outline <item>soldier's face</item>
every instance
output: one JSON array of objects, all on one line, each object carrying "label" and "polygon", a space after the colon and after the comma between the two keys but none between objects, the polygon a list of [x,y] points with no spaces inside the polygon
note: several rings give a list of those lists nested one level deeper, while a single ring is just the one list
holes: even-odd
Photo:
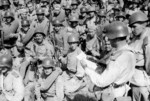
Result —
[{"label": "soldier's face", "polygon": [[122,22],[124,21],[124,18],[123,17],[119,17],[115,19]]},{"label": "soldier's face", "polygon": [[90,12],[89,15],[90,17],[94,17],[95,13],[94,12]]},{"label": "soldier's face", "polygon": [[55,10],[54,12],[54,16],[58,16],[60,14],[60,10]]},{"label": "soldier's face", "polygon": [[5,10],[7,10],[11,7],[8,5],[4,5],[3,8]]},{"label": "soldier's face", "polygon": [[91,38],[92,38],[96,35],[95,34],[94,30],[90,30],[92,31],[89,31],[87,35]]},{"label": "soldier's face", "polygon": [[57,33],[61,28],[61,26],[55,26],[54,29]]},{"label": "soldier's face", "polygon": [[44,72],[46,75],[50,75],[52,72],[53,71],[52,68],[44,68]]},{"label": "soldier's face", "polygon": [[49,4],[46,2],[41,2],[41,6],[44,7],[45,7]]},{"label": "soldier's face", "polygon": [[69,43],[69,47],[71,51],[77,50],[75,49],[78,47],[78,43]]},{"label": "soldier's face", "polygon": [[86,13],[81,13],[82,17],[86,17]]},{"label": "soldier's face", "polygon": [[30,3],[27,5],[30,13],[32,11],[34,10],[34,5],[33,7],[32,3]]},{"label": "soldier's face", "polygon": [[71,27],[74,28],[78,25],[78,22],[74,21],[76,22],[71,22]]},{"label": "soldier's face", "polygon": [[24,19],[28,18],[27,17],[27,13],[25,12],[21,14],[21,18]]},{"label": "soldier's face", "polygon": [[136,23],[131,26],[132,33],[136,36],[140,35],[141,34],[142,34],[145,29],[145,27],[146,25]]},{"label": "soldier's face", "polygon": [[43,42],[44,38],[44,37],[41,33],[37,33],[35,36],[35,39],[37,43],[41,44]]},{"label": "soldier's face", "polygon": [[73,10],[77,9],[77,5],[71,5],[71,6]]},{"label": "soldier's face", "polygon": [[38,20],[41,21],[44,19],[44,15],[42,14],[38,14],[37,17]]},{"label": "soldier's face", "polygon": [[23,31],[27,32],[29,30],[29,26],[22,26]]},{"label": "soldier's face", "polygon": [[11,23],[12,22],[12,18],[8,17],[6,19],[6,23]]}]

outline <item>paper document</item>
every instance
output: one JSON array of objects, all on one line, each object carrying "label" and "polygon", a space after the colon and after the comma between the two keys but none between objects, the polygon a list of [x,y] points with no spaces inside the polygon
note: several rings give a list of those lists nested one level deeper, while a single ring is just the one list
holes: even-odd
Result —
[{"label": "paper document", "polygon": [[86,63],[88,68],[95,70],[97,67],[96,63],[93,62],[86,59],[87,56],[86,55],[84,52],[82,52],[77,56],[76,56],[78,60],[84,60]]}]

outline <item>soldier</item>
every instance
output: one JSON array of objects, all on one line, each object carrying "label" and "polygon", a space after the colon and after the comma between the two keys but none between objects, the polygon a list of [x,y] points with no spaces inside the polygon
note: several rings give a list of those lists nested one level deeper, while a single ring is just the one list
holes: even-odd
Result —
[{"label": "soldier", "polygon": [[46,38],[46,34],[44,33],[44,29],[42,25],[41,27],[37,27],[36,29],[33,38],[34,36],[34,43],[32,48],[34,49],[32,49],[35,54],[35,55],[38,59],[42,60],[46,57],[48,57],[53,58],[54,54],[54,49],[53,45],[48,42]]},{"label": "soldier", "polygon": [[80,10],[79,23],[81,25],[85,24],[85,22],[87,18],[87,8],[86,7],[82,7]]},{"label": "soldier", "polygon": [[87,28],[91,28],[91,27],[95,29],[96,29],[97,25],[96,24],[96,14],[95,7],[93,6],[89,8],[87,12],[89,15],[89,19],[88,17],[86,22]]},{"label": "soldier", "polygon": [[2,3],[3,10],[2,13],[3,17],[5,12],[6,11],[10,11],[10,2],[9,4],[8,0],[3,0]]},{"label": "soldier", "polygon": [[18,34],[18,38],[17,41],[22,42],[23,40],[23,39],[27,33],[30,28],[30,24],[29,20],[22,20],[21,23],[21,27]]},{"label": "soldier", "polygon": [[62,9],[60,4],[56,4],[54,5],[53,16],[53,20],[56,20],[57,19],[62,22],[65,21],[65,11]]},{"label": "soldier", "polygon": [[64,48],[64,42],[63,35],[64,33],[63,32],[64,28],[62,24],[63,23],[58,20],[55,20],[53,23],[54,29],[53,33],[50,34],[52,34],[52,38],[51,38],[54,44],[55,48],[55,58],[57,58],[61,55]]},{"label": "soldier", "polygon": [[78,18],[74,16],[71,16],[69,19],[69,25],[71,25],[67,27],[67,32],[72,32],[78,35],[79,35],[78,30],[78,25],[79,21],[78,23]]},{"label": "soldier", "polygon": [[2,55],[0,58],[0,70],[1,74],[0,77],[1,83],[0,81],[1,85],[0,87],[1,89],[1,101],[3,97],[5,100],[2,101],[22,101],[24,96],[24,87],[23,83],[22,78],[19,73],[15,70],[12,69],[13,63],[12,57],[9,55]]},{"label": "soldier", "polygon": [[12,12],[5,12],[4,17],[5,18],[5,22],[3,23],[2,24],[3,28],[2,26],[2,30],[4,33],[4,39],[7,44],[10,44],[10,42],[12,46],[13,44],[16,40],[17,39],[17,35],[15,34],[19,26],[19,25],[18,21],[15,20],[14,15]]},{"label": "soldier", "polygon": [[[31,27],[37,28],[38,26],[43,26],[44,30],[44,32],[46,36],[49,34],[47,33],[48,31],[49,20],[45,17],[45,13],[44,10],[42,8],[40,8],[36,10],[37,19],[34,20],[31,25]],[[51,29],[52,29],[52,28]],[[52,31],[52,30],[51,30]]]},{"label": "soldier", "polygon": [[56,94],[59,100],[59,101],[63,101],[64,97],[64,95],[70,95],[71,93],[75,93],[76,91],[81,89],[84,85],[83,83],[84,81],[83,82],[84,73],[83,68],[81,66],[79,60],[75,57],[77,56],[82,52],[80,48],[78,46],[79,42],[79,38],[75,35],[73,34],[68,37],[69,49],[69,53],[68,53],[66,58],[60,57],[60,60],[62,63],[67,65],[66,72],[65,70],[61,76],[60,75],[56,83]]},{"label": "soldier", "polygon": [[130,8],[126,9],[126,14],[132,15],[134,13],[140,11],[139,4],[139,0],[131,0],[133,1],[129,1],[131,2],[129,7]]},{"label": "soldier", "polygon": [[65,12],[65,21],[63,23],[64,26],[70,26],[68,25],[69,23],[69,19],[71,15],[70,16],[71,12],[71,7],[68,5],[64,8]]},{"label": "soldier", "polygon": [[119,21],[124,22],[126,18],[125,13],[120,11],[119,14],[116,15],[115,18],[118,22]]},{"label": "soldier", "polygon": [[41,7],[45,10],[45,16],[48,16],[49,14],[49,0],[41,0],[40,3],[41,3]]},{"label": "soldier", "polygon": [[[101,94],[101,99],[104,101],[113,101],[115,97],[116,99],[119,97],[126,97],[126,95],[128,91],[128,87],[130,87],[126,84],[132,77],[134,72],[136,59],[132,48],[130,47],[126,41],[126,38],[129,33],[128,34],[128,29],[124,23],[115,21],[117,22],[113,22],[109,25],[105,27],[105,33],[109,40],[110,40],[112,47],[116,49],[116,50],[113,51],[108,60],[104,61],[106,62],[106,68],[103,72],[99,74],[96,69],[93,68],[89,66],[87,66],[86,62],[83,60],[81,60],[81,63],[84,69],[85,69],[85,73],[89,76],[91,80],[96,86],[100,87]],[[132,99],[127,99],[125,98],[124,100],[126,101],[130,101]],[[121,98],[120,101],[124,101]],[[98,67],[96,68],[100,68],[102,67]]]},{"label": "soldier", "polygon": [[149,33],[150,29],[146,27],[148,19],[146,15],[144,13],[140,12],[136,12],[131,15],[129,19],[129,25],[131,28],[133,35],[133,39],[131,41],[130,46],[134,48],[136,56],[136,67],[135,72],[131,81],[132,85],[133,97],[135,101],[149,101],[149,96],[150,88],[149,90],[150,82],[149,77],[150,73],[149,64],[150,63],[149,58],[150,47],[149,42],[150,36],[149,38]]},{"label": "soldier", "polygon": [[39,78],[36,86],[38,87],[36,88],[35,89],[40,91],[41,95],[44,100],[45,101],[60,101],[57,99],[56,92],[56,87],[55,89],[56,85],[57,77],[62,73],[62,69],[61,71],[60,67],[55,67],[55,65],[54,61],[50,58],[45,58],[42,62],[42,66],[43,70],[40,76],[40,78]]},{"label": "soldier", "polygon": [[78,8],[78,4],[77,0],[72,0],[71,5],[72,11],[71,12],[71,16],[73,16],[78,17],[80,13],[80,9]]},{"label": "soldier", "polygon": [[96,31],[91,28],[89,28],[88,31],[86,41],[86,53],[89,55],[96,56],[100,56],[100,52],[99,54],[100,51],[100,48],[99,41],[97,37]]},{"label": "soldier", "polygon": [[35,20],[36,18],[36,11],[34,9],[34,5],[30,0],[27,4],[27,7],[29,12],[28,17],[31,22]]}]

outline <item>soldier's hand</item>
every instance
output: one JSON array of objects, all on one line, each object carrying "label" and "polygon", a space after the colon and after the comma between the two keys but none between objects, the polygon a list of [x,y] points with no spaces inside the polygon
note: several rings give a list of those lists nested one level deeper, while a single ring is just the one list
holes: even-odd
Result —
[{"label": "soldier's hand", "polygon": [[56,71],[60,74],[62,74],[62,69],[60,67],[56,67]]},{"label": "soldier's hand", "polygon": [[87,66],[86,62],[82,59],[80,62],[82,67],[84,68],[88,67]]},{"label": "soldier's hand", "polygon": [[60,56],[59,59],[59,61],[62,61],[63,60],[63,56]]},{"label": "soldier's hand", "polygon": [[101,55],[97,52],[93,50],[91,52],[93,56],[99,56]]},{"label": "soldier's hand", "polygon": [[11,38],[18,38],[18,35],[16,34],[11,33],[9,36]]}]

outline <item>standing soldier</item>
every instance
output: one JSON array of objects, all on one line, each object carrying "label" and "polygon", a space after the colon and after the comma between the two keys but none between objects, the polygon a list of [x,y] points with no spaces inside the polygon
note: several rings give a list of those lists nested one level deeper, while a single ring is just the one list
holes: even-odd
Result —
[{"label": "standing soldier", "polygon": [[51,38],[54,44],[55,52],[55,58],[57,58],[57,60],[62,53],[64,48],[64,41],[65,41],[63,37],[64,31],[63,33],[64,28],[62,24],[59,20],[55,20],[53,23],[54,29],[53,33],[50,34],[52,34],[52,38]]},{"label": "standing soldier", "polygon": [[116,20],[119,21],[124,22],[126,18],[126,16],[124,12],[120,11],[115,17]]},{"label": "standing soldier", "polygon": [[45,16],[48,16],[49,14],[49,2],[50,4],[49,0],[41,0],[40,3],[41,1],[41,6],[45,11]]},{"label": "standing soldier", "polygon": [[7,11],[10,11],[10,2],[9,4],[8,0],[2,0],[2,8],[3,6],[2,14],[4,17],[4,13]]},{"label": "standing soldier", "polygon": [[144,13],[140,12],[136,12],[131,15],[129,19],[129,25],[131,28],[133,35],[134,35],[132,40],[131,41],[130,45],[134,48],[136,56],[136,67],[135,72],[131,81],[132,85],[133,97],[135,101],[148,101],[150,100],[149,97],[150,87],[149,89],[150,83],[150,81],[148,76],[150,75],[150,66],[149,68],[150,62],[149,54],[150,50],[150,40],[149,42],[150,37],[149,33],[150,29],[146,27],[148,19],[146,15]]},{"label": "standing soldier", "polygon": [[[19,73],[15,70],[12,69],[13,63],[12,57],[9,55],[2,55],[0,58],[0,73],[1,71],[0,78],[1,82],[0,83],[1,86],[0,87],[2,92],[1,93],[1,98],[2,101],[22,101],[24,96],[24,87],[23,83],[22,78]],[[2,99],[6,99],[4,100],[2,100]]]},{"label": "standing soldier", "polygon": [[87,28],[91,28],[91,27],[95,29],[96,29],[97,26],[96,23],[97,18],[96,20],[96,14],[95,7],[93,6],[89,8],[87,12],[89,15],[89,19],[88,17],[86,22]]},{"label": "standing soldier", "polygon": [[4,24],[3,22],[2,25],[2,30],[4,33],[4,37],[5,43],[10,44],[8,45],[13,45],[17,38],[17,35],[15,34],[19,26],[19,25],[18,21],[15,20],[14,15],[12,12],[5,12],[4,16],[5,20]]},{"label": "standing soldier", "polygon": [[73,16],[78,17],[80,13],[80,9],[78,8],[78,4],[77,0],[72,0],[71,5],[72,11],[71,12],[71,16]]},{"label": "standing soldier", "polygon": [[57,20],[56,19],[62,22],[65,21],[65,11],[62,9],[60,4],[56,4],[54,5],[53,16],[53,20]]},{"label": "standing soldier", "polygon": [[20,42],[22,42],[25,36],[30,28],[30,24],[29,20],[22,20],[21,23],[21,28],[19,30],[18,37],[17,41]]},{"label": "standing soldier", "polygon": [[28,12],[29,10],[28,18],[31,22],[35,20],[37,17],[36,16],[36,12],[34,8],[34,5],[30,0],[27,4]]},{"label": "standing soldier", "polygon": [[96,56],[100,56],[100,52],[99,54],[100,50],[100,47],[98,38],[95,30],[91,28],[89,28],[88,31],[86,41],[86,53],[89,55]]},{"label": "standing soldier", "polygon": [[77,56],[82,52],[80,48],[78,46],[79,42],[79,38],[75,35],[73,34],[68,37],[69,49],[69,53],[68,53],[66,58],[64,58],[60,57],[60,60],[62,63],[67,65],[67,69],[63,73],[58,79],[56,86],[56,94],[59,100],[59,101],[63,101],[64,97],[64,95],[69,95],[70,93],[74,93],[78,90],[80,90],[84,85],[83,86],[84,79],[83,81],[84,73],[82,66],[80,65],[80,61],[75,57]]},{"label": "standing soldier", "polygon": [[132,15],[134,13],[140,11],[139,5],[139,3],[140,5],[139,0],[132,0],[131,2],[130,0],[130,5],[128,9],[126,9],[126,14]]},{"label": "standing soldier", "polygon": [[[106,69],[100,74],[98,73],[96,69],[92,68],[86,64],[84,60],[81,60],[81,63],[84,69],[85,69],[85,73],[89,76],[92,82],[98,87],[100,87],[101,95],[101,100],[104,101],[113,101],[116,97],[116,99],[119,97],[126,97],[126,95],[128,91],[128,87],[127,83],[132,77],[134,73],[136,59],[132,48],[130,47],[126,41],[126,38],[129,33],[128,34],[128,29],[124,23],[115,21],[117,22],[113,22],[109,25],[105,27],[105,33],[109,40],[110,40],[112,47],[116,49],[116,50],[113,51],[109,58],[106,62]],[[124,100],[127,101],[131,101],[128,99]],[[122,101],[123,101],[123,99],[119,100]],[[99,68],[98,66],[97,68]]]},{"label": "standing soldier", "polygon": [[[37,19],[36,19],[32,22],[31,27],[38,28],[36,27],[43,26],[45,35],[47,36],[48,29],[49,21],[45,16],[45,13],[43,9],[41,8],[40,8],[36,10]],[[51,29],[51,31],[52,31],[52,30]]]}]

